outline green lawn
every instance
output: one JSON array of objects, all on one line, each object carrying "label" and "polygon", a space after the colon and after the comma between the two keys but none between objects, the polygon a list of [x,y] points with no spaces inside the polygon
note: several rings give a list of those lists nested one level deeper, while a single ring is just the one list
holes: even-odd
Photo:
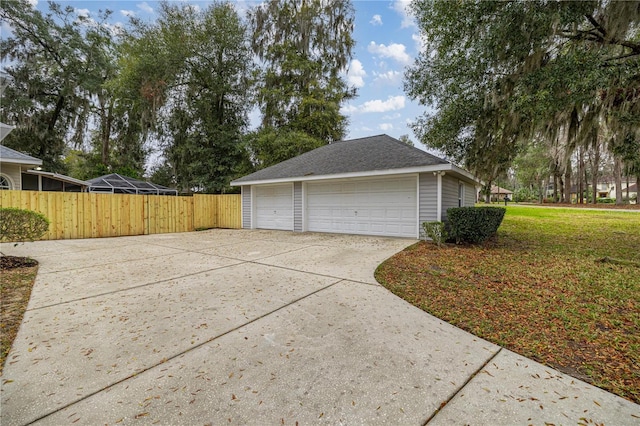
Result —
[{"label": "green lawn", "polygon": [[479,336],[636,402],[640,402],[640,213],[625,211],[616,212],[573,209],[509,206],[497,237],[480,246],[462,246],[448,245],[440,249],[430,243],[420,242],[388,260],[377,269],[376,278],[391,291],[425,311]]}]

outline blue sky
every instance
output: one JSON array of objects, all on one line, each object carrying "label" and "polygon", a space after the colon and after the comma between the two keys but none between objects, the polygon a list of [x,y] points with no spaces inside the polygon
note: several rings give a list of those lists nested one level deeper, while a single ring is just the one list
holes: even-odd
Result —
[{"label": "blue sky", "polygon": [[[404,68],[412,63],[420,48],[418,31],[407,9],[409,1],[391,0],[355,0],[353,3],[356,17],[354,35],[356,42],[353,59],[346,77],[352,85],[358,88],[358,96],[341,109],[350,119],[347,138],[356,138],[385,133],[395,137],[407,134],[415,141],[416,140],[408,124],[425,111],[423,107],[408,99],[403,90]],[[109,9],[113,11],[111,22],[113,26],[126,24],[129,15],[133,15],[145,21],[154,21],[158,7],[158,2],[133,0],[124,1],[104,0],[86,0],[82,1],[59,1],[63,6],[70,5],[74,7],[78,14],[93,15],[99,10]],[[255,1],[232,1],[243,16],[246,9],[255,4]],[[43,0],[29,0],[39,9],[45,11],[48,7],[47,2]],[[203,7],[208,5],[210,1],[180,0]],[[252,123],[257,124],[259,120],[259,111],[254,111],[251,115]],[[3,34],[8,29],[3,26],[2,30]]]}]

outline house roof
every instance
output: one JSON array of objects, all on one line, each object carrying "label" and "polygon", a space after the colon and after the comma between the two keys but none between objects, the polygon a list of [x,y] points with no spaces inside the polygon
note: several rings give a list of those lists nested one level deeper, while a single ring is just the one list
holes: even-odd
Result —
[{"label": "house roof", "polygon": [[173,189],[167,187],[121,175],[115,173],[98,177],[87,181],[89,185],[89,192],[98,192],[121,193],[149,195],[177,195],[177,190]]},{"label": "house roof", "polygon": [[473,180],[473,176],[467,172],[454,166],[449,162],[384,134],[375,136],[337,142],[324,146],[233,181],[231,185],[243,185],[255,183],[263,183],[271,181],[311,180],[320,176],[329,177],[336,177],[340,175],[377,174],[371,172],[379,172],[400,170],[409,171],[453,170]]},{"label": "house roof", "polygon": [[0,145],[0,161],[6,163],[20,164],[29,165],[42,165],[42,160],[39,159],[20,152],[7,147],[3,145]]},{"label": "house roof", "polygon": [[513,192],[507,189],[494,185],[492,185],[491,188],[491,194],[513,194]]}]

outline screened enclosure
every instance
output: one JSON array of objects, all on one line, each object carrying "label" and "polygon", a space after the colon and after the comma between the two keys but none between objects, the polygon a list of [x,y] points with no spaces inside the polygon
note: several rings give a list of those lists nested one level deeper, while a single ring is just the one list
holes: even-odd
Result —
[{"label": "screened enclosure", "polygon": [[121,175],[115,173],[95,178],[87,181],[89,184],[89,192],[98,193],[138,194],[141,195],[178,195],[178,191],[167,187]]}]

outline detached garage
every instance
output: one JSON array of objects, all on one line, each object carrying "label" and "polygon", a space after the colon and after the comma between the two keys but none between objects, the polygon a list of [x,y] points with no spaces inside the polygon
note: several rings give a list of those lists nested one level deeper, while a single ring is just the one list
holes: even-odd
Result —
[{"label": "detached garage", "polygon": [[385,135],[370,137],[333,143],[233,181],[232,185],[241,186],[243,228],[272,229],[302,232],[306,231],[419,238],[422,221],[446,220],[446,208],[474,205],[478,182],[471,174],[447,161]]}]

